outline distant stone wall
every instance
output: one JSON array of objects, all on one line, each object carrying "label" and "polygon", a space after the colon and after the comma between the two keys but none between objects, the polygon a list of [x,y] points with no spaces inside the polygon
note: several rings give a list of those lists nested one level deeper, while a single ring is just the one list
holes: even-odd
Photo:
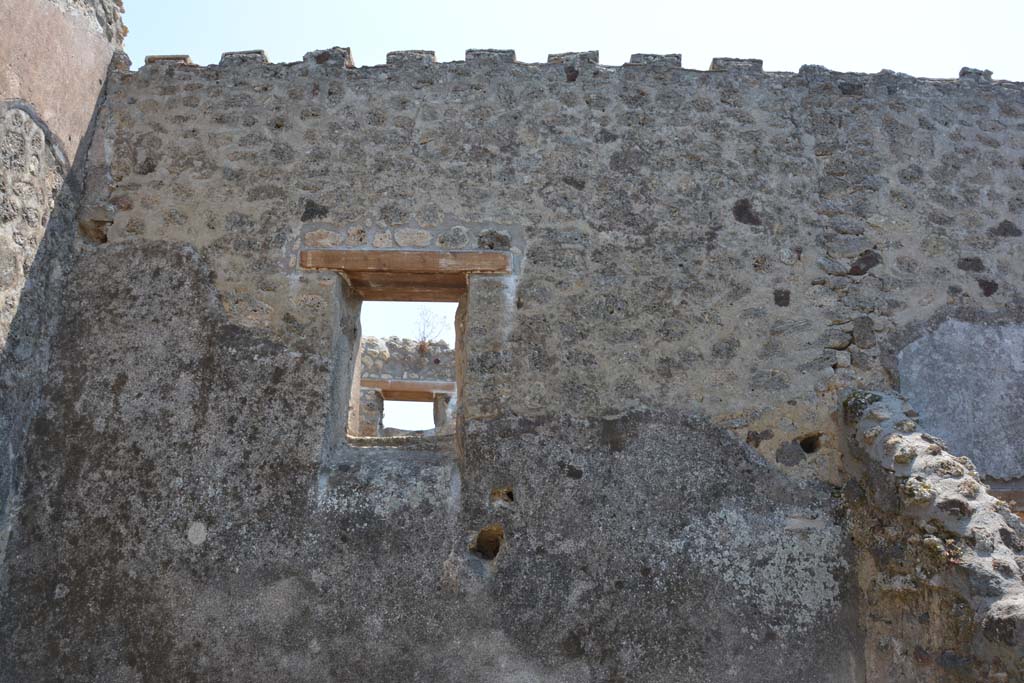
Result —
[{"label": "distant stone wall", "polygon": [[[367,380],[400,380],[456,382],[455,353],[444,340],[420,341],[392,336],[384,339],[370,336],[361,338],[360,349],[360,384]],[[358,436],[378,436],[389,432],[383,428],[384,399],[379,390],[360,388],[358,402],[350,408],[349,433]],[[454,411],[456,396],[450,395],[446,397],[434,397],[434,428],[441,429],[449,425],[449,414]]]},{"label": "distant stone wall", "polygon": [[384,339],[373,337],[363,337],[360,348],[361,374],[362,378],[425,380],[455,382],[455,352],[444,340],[421,342],[416,340],[391,337]]}]

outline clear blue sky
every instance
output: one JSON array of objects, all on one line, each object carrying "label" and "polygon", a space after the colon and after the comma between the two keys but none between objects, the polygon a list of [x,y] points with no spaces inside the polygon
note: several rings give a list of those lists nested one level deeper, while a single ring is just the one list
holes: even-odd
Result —
[{"label": "clear blue sky", "polygon": [[622,64],[632,52],[681,53],[685,67],[705,69],[713,56],[763,58],[767,70],[796,71],[802,64],[820,64],[835,70],[873,72],[886,68],[919,76],[955,78],[961,66],[991,69],[996,78],[1024,81],[1024,0],[862,0],[858,2],[821,0],[789,0],[561,2],[529,0],[502,2],[439,0],[290,0],[125,0],[129,33],[126,46],[135,66],[141,65],[146,54],[189,53],[198,64],[216,63],[224,50],[264,49],[273,62],[297,61],[309,50],[334,46],[351,47],[358,66],[383,63],[388,50],[433,49],[441,61],[462,59],[466,48],[513,48],[521,61],[545,61],[547,53],[600,49],[602,64]]}]

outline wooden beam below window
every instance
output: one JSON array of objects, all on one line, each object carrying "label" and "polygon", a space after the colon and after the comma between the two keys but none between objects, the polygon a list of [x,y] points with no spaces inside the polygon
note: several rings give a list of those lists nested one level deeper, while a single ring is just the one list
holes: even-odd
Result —
[{"label": "wooden beam below window", "polygon": [[393,400],[427,402],[432,402],[436,394],[444,394],[453,395],[457,392],[455,382],[416,380],[379,379],[362,378],[360,384],[361,389],[378,389],[385,400]]}]

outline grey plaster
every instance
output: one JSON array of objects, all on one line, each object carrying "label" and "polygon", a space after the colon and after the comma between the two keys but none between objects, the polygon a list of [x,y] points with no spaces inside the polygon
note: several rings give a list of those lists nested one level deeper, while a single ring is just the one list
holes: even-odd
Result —
[{"label": "grey plaster", "polygon": [[947,441],[953,449],[971,458],[983,476],[1005,479],[1024,477],[1024,338],[1024,325],[974,323],[951,319],[905,347],[897,356],[901,392],[920,410],[929,431]]},{"label": "grey plaster", "polygon": [[[51,342],[58,326],[64,281],[72,263],[75,220],[82,194],[84,155],[78,152],[87,145],[90,127],[113,55],[123,36],[119,0],[0,0],[0,593],[4,592],[8,574],[5,560],[12,520],[16,516],[23,484],[24,454],[29,422],[37,410],[52,351]],[[0,611],[8,607],[0,597]]]}]

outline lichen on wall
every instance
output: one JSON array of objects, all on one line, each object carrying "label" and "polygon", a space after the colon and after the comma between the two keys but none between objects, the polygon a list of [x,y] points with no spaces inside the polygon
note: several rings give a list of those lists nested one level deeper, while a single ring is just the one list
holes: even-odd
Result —
[{"label": "lichen on wall", "polygon": [[726,505],[722,509],[695,520],[681,532],[680,536],[667,544],[671,551],[692,554],[707,571],[718,576],[735,591],[737,599],[752,603],[765,613],[787,613],[788,619],[775,627],[778,632],[789,635],[811,628],[823,615],[840,610],[842,585],[840,578],[847,570],[842,528],[826,517],[827,513],[817,508],[781,508],[769,514],[752,515]]}]

